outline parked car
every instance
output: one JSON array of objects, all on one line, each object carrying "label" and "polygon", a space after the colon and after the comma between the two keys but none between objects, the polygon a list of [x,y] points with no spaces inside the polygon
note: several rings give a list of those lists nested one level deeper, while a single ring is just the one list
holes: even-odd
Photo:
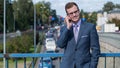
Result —
[{"label": "parked car", "polygon": [[54,35],[51,33],[47,33],[46,36],[46,38],[54,38]]},{"label": "parked car", "polygon": [[52,63],[52,59],[49,57],[44,57],[43,60],[41,59],[39,64],[38,67],[39,68],[52,68],[53,64]]},{"label": "parked car", "polygon": [[56,44],[54,39],[52,38],[46,38],[45,43],[46,52],[47,51],[55,51],[56,49]]}]

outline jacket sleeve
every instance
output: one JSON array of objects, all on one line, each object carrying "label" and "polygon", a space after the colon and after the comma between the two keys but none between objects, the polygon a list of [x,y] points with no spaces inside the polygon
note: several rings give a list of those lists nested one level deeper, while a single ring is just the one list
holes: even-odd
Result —
[{"label": "jacket sleeve", "polygon": [[99,39],[95,26],[95,24],[92,28],[92,29],[90,33],[90,40],[91,54],[91,67],[89,68],[97,68],[99,58],[100,54],[100,50]]},{"label": "jacket sleeve", "polygon": [[62,48],[66,47],[67,43],[70,30],[67,29],[65,25],[64,27],[61,27],[60,34],[60,36],[56,43],[58,47]]}]

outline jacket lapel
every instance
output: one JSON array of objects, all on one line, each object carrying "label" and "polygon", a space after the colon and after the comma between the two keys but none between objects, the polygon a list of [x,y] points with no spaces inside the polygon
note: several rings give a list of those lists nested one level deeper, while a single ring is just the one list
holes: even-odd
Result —
[{"label": "jacket lapel", "polygon": [[71,36],[74,43],[76,44],[76,42],[74,36],[73,27],[72,25],[71,32]]}]

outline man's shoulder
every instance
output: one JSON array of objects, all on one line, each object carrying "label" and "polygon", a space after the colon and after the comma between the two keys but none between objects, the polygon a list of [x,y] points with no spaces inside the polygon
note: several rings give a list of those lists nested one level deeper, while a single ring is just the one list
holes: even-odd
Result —
[{"label": "man's shoulder", "polygon": [[95,24],[89,22],[85,22],[85,24],[90,26],[94,26]]},{"label": "man's shoulder", "polygon": [[95,25],[95,24],[88,22],[84,22],[85,26],[90,27],[96,26]]}]

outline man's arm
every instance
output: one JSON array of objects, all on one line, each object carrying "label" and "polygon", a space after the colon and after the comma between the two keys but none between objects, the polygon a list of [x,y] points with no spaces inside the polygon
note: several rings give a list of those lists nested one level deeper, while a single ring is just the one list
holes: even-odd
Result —
[{"label": "man's arm", "polygon": [[99,58],[100,54],[100,50],[99,39],[95,26],[96,25],[94,25],[90,33],[90,43],[92,52],[91,53],[91,68],[97,68]]},{"label": "man's arm", "polygon": [[59,39],[58,39],[56,44],[57,44],[58,47],[63,48],[67,45],[68,35],[69,37],[69,31],[70,33],[69,28],[68,30],[66,26],[65,26],[61,28],[60,33]]}]

